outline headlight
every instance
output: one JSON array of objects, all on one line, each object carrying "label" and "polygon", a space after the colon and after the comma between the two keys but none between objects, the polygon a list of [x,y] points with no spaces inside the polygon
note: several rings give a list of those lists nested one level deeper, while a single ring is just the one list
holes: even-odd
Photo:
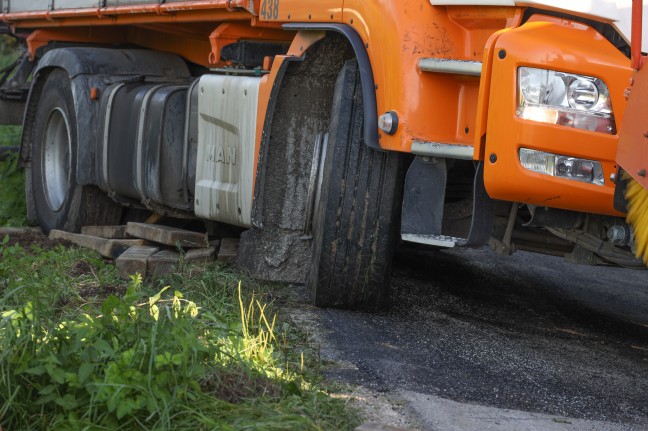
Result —
[{"label": "headlight", "polygon": [[604,177],[601,162],[584,159],[523,148],[519,148],[519,156],[522,166],[532,171],[552,176],[589,183],[597,185],[604,185]]},{"label": "headlight", "polygon": [[519,67],[518,72],[518,101],[517,116],[522,119],[611,134],[617,134],[607,85],[598,78],[549,70],[525,67]]}]

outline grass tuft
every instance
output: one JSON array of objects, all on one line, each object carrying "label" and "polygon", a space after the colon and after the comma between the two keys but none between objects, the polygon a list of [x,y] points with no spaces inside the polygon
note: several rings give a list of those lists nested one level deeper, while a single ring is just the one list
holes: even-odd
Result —
[{"label": "grass tuft", "polygon": [[331,398],[311,382],[316,374],[314,350],[301,343],[299,331],[277,317],[274,288],[241,277],[231,270],[218,264],[199,266],[184,265],[178,273],[146,284],[137,274],[128,283],[118,280],[116,269],[87,251],[59,246],[46,250],[36,247],[26,249],[5,239],[0,247],[0,399],[5,400],[0,409],[0,425],[3,429],[218,430],[256,429],[261,430],[349,430],[358,424],[357,415],[341,400]]}]

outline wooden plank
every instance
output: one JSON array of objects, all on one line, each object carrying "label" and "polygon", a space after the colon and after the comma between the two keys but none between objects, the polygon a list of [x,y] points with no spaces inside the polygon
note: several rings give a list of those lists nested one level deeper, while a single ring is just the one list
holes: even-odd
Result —
[{"label": "wooden plank", "polygon": [[126,229],[126,233],[133,237],[149,240],[154,242],[171,246],[180,246],[186,248],[202,248],[209,246],[207,233],[200,233],[177,228],[159,225],[153,225],[142,223],[129,222]]},{"label": "wooden plank", "polygon": [[208,248],[194,249],[188,250],[185,254],[184,258],[186,262],[196,263],[209,262],[213,261],[216,255],[217,247],[210,247]]},{"label": "wooden plank", "polygon": [[[181,259],[181,255],[179,253],[168,250],[162,250],[149,257],[148,262],[148,270],[150,275],[155,276],[159,276],[167,274],[175,270]],[[192,249],[187,251],[184,256],[184,262],[189,263],[204,263],[211,262],[214,260],[216,253],[216,247],[208,247],[210,248]]]},{"label": "wooden plank", "polygon": [[162,276],[174,271],[180,259],[180,254],[169,250],[161,250],[148,258],[148,271],[150,276],[155,277]]},{"label": "wooden plank", "polygon": [[27,234],[29,233],[39,235],[39,234],[44,236],[39,228],[27,227],[0,227],[0,241],[6,235],[14,235]]},{"label": "wooden plank", "polygon": [[126,239],[126,225],[118,225],[116,226],[85,226],[81,228],[81,233],[87,235],[110,239]]},{"label": "wooden plank", "polygon": [[138,239],[108,239],[56,230],[51,230],[49,236],[51,240],[59,239],[68,241],[78,246],[91,249],[97,252],[104,257],[114,259],[119,256],[130,247],[135,246],[143,246],[145,241]]},{"label": "wooden plank", "polygon": [[228,263],[232,263],[236,258],[238,251],[239,239],[231,238],[223,238],[221,241],[220,249],[218,253],[218,260]]},{"label": "wooden plank", "polygon": [[129,279],[132,274],[140,273],[144,278],[148,273],[148,258],[157,252],[160,248],[148,246],[135,246],[129,248],[116,259],[116,266],[119,272],[120,278]]}]

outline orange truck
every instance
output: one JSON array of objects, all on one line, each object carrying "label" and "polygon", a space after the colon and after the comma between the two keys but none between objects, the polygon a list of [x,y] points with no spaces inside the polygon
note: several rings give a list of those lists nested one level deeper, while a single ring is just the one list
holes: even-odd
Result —
[{"label": "orange truck", "polygon": [[25,40],[26,53],[12,70],[5,71],[0,89],[2,123],[23,124],[21,159],[25,168],[28,216],[46,232],[52,229],[78,230],[82,225],[115,224],[150,213],[202,223],[211,235],[234,232],[241,235],[237,264],[260,278],[306,284],[316,305],[368,309],[382,308],[388,301],[390,267],[395,248],[404,241],[436,247],[490,247],[505,255],[520,250],[563,256],[571,262],[639,267],[643,263],[633,256],[633,233],[614,203],[619,174],[616,149],[626,106],[624,92],[633,73],[630,58],[630,1],[393,0],[0,0],[0,12],[5,31]]}]

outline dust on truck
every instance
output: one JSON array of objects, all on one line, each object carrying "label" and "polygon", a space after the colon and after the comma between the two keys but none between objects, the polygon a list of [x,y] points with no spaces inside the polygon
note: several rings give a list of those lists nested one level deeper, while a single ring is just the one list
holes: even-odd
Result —
[{"label": "dust on truck", "polygon": [[21,159],[25,168],[28,216],[46,232],[52,229],[78,230],[83,225],[117,224],[142,211],[178,218],[201,220],[213,235],[234,225],[242,232],[237,264],[260,278],[306,284],[317,306],[377,309],[388,303],[391,260],[396,247],[406,241],[437,247],[480,247],[487,244],[503,255],[519,250],[558,255],[577,263],[641,266],[634,256],[631,231],[614,205],[617,142],[626,103],[623,93],[631,76],[629,37],[629,2],[386,0],[164,0],[1,0],[0,8],[5,30],[26,41],[26,54],[0,87],[3,123],[23,124]]}]

